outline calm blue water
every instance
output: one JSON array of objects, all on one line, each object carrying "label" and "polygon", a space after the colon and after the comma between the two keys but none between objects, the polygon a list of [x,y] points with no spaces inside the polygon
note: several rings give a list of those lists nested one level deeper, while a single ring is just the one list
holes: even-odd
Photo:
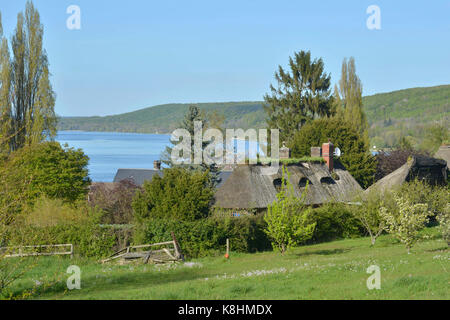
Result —
[{"label": "calm blue water", "polygon": [[154,160],[159,160],[161,153],[169,143],[170,135],[141,134],[129,133],[86,132],[68,131],[59,131],[56,140],[62,144],[67,143],[70,147],[81,148],[89,156],[90,160],[88,168],[91,179],[98,182],[112,182],[116,173],[118,168],[129,168],[152,169]]},{"label": "calm blue water", "polygon": [[[55,140],[62,144],[67,143],[69,147],[80,148],[88,155],[90,159],[88,167],[90,179],[96,182],[112,182],[116,173],[119,168],[126,168],[153,169],[153,160],[159,160],[162,152],[164,151],[166,146],[170,145],[170,135],[143,134],[129,133],[91,132],[68,131],[60,131]],[[237,152],[245,152],[250,157],[256,157],[258,146],[257,142],[240,141],[236,141],[235,144]]]}]

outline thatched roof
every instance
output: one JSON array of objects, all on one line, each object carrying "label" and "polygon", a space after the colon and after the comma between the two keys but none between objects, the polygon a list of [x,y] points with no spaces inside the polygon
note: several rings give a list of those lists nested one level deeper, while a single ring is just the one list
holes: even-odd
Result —
[{"label": "thatched roof", "polygon": [[404,183],[415,179],[416,178],[426,181],[431,184],[446,184],[447,179],[446,170],[446,163],[444,160],[423,156],[414,156],[406,162],[403,166],[381,179],[365,191],[366,195],[371,190],[376,189],[381,192],[391,189]]},{"label": "thatched roof", "polygon": [[450,145],[442,145],[439,149],[435,155],[435,158],[442,159],[446,161],[448,167],[450,168]]},{"label": "thatched roof", "polygon": [[[276,174],[272,175],[264,175],[261,173],[262,165],[239,165],[232,173],[230,177],[218,189],[215,196],[215,206],[222,208],[244,209],[257,208],[267,208],[269,204],[276,200],[277,191],[275,184],[280,181],[282,174],[282,170],[281,166]],[[305,190],[303,186],[309,179],[308,191],[306,201],[307,204],[321,204],[332,200],[341,201],[352,201],[355,196],[363,190],[356,181],[344,167],[336,162],[334,171],[340,180],[333,179],[325,163],[300,163],[286,166],[291,175],[290,179],[297,197],[300,197]]]}]

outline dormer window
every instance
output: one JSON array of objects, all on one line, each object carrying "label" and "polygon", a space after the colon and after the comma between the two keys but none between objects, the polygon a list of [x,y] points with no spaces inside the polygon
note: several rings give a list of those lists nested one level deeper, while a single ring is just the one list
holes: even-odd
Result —
[{"label": "dormer window", "polygon": [[303,188],[307,186],[305,185],[310,185],[312,184],[310,180],[308,178],[304,177],[300,179],[298,184],[300,188]]},{"label": "dormer window", "polygon": [[330,185],[332,184],[336,184],[336,182],[330,177],[322,177],[320,180],[320,181],[322,184],[326,184]]},{"label": "dormer window", "polygon": [[[282,190],[282,186],[283,180],[280,178],[278,178],[274,180],[273,183],[274,186],[278,193],[279,192]],[[286,186],[286,181],[285,184]]]}]

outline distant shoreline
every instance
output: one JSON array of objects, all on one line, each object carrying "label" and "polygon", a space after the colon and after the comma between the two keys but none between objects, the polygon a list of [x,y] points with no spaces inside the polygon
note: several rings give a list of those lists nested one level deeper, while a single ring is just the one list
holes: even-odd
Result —
[{"label": "distant shoreline", "polygon": [[[133,134],[146,135],[152,135],[167,136],[171,136],[171,134],[157,133],[148,133],[128,132],[123,132],[115,131],[117,132],[111,131],[94,131],[74,130],[59,130],[58,129],[57,134],[64,133],[76,133],[97,134],[122,134],[129,135]],[[254,142],[258,143],[258,139],[256,140],[245,139],[235,138],[235,140],[240,141],[245,141]],[[224,137],[224,141],[226,137],[226,135],[225,134]]]},{"label": "distant shoreline", "polygon": [[58,130],[57,132],[58,134],[62,132],[75,133],[86,133],[105,134],[129,134],[156,135],[164,135],[169,136],[172,134],[166,133],[149,133],[135,132],[129,131],[131,132],[113,131],[96,131],[76,130]]}]

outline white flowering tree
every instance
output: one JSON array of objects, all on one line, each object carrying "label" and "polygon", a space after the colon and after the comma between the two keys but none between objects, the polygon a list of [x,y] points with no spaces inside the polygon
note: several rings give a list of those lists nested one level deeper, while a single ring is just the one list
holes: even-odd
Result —
[{"label": "white flowering tree", "polygon": [[394,196],[395,204],[395,208],[388,209],[384,205],[380,207],[380,215],[386,224],[386,230],[403,243],[404,243],[409,254],[412,247],[417,240],[419,230],[423,229],[430,213],[426,204],[418,203],[414,203],[406,197],[396,194]]},{"label": "white flowering tree", "polygon": [[441,232],[444,240],[445,241],[447,242],[448,246],[450,246],[450,204],[447,204],[447,205],[443,211],[437,215],[437,220],[439,221],[440,227]]}]

